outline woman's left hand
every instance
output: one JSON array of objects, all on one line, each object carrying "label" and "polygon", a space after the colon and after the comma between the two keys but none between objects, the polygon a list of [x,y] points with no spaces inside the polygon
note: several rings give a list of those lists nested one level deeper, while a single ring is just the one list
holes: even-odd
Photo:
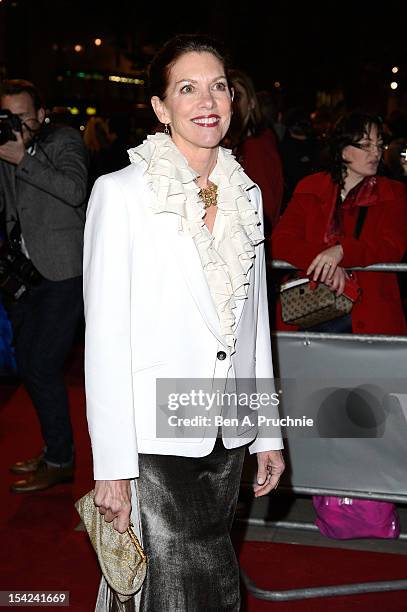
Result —
[{"label": "woman's left hand", "polygon": [[270,451],[257,452],[258,469],[257,474],[257,483],[253,487],[256,498],[267,494],[274,489],[277,488],[280,478],[285,468],[284,459],[280,450],[270,450]]},{"label": "woman's left hand", "polygon": [[127,478],[120,480],[101,480],[95,481],[95,487],[94,502],[100,513],[103,515],[106,522],[112,522],[114,529],[120,533],[124,533],[127,529],[129,525],[131,509],[131,495],[130,482]]},{"label": "woman's left hand", "polygon": [[331,281],[338,265],[343,258],[344,253],[341,245],[335,245],[323,251],[316,256],[308,268],[306,274],[309,275],[313,274],[312,280],[315,281],[319,280],[321,282]]},{"label": "woman's left hand", "polygon": [[346,279],[349,278],[346,272],[342,267],[338,266],[335,271],[331,279],[324,282],[329,288],[332,292],[336,292],[335,293],[338,298],[344,292]]}]

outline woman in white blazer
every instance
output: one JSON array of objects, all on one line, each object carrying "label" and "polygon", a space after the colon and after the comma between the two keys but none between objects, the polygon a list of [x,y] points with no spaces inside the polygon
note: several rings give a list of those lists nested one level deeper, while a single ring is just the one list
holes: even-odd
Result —
[{"label": "woman in white blazer", "polygon": [[[95,504],[120,533],[128,527],[131,504],[130,480],[136,479],[144,547],[149,558],[148,574],[142,590],[140,609],[147,612],[191,612],[239,610],[239,572],[229,534],[236,504],[245,447],[259,458],[255,496],[265,495],[276,487],[284,467],[279,429],[271,419],[278,416],[273,400],[257,412],[248,401],[226,408],[218,399],[225,390],[251,398],[261,378],[261,390],[272,390],[273,374],[268,319],[260,192],[228,151],[218,146],[230,126],[231,96],[224,59],[217,47],[209,39],[183,35],[169,41],[154,59],[150,69],[151,103],[165,130],[147,138],[143,144],[129,151],[131,164],[122,170],[97,179],[89,202],[85,232],[84,291],[86,321],[86,348],[85,361],[87,412],[94,460]],[[195,429],[186,420],[194,406],[193,397],[198,398],[201,419]],[[180,400],[178,389],[189,389],[189,405]],[[157,380],[165,379],[167,387],[158,391]]]}]

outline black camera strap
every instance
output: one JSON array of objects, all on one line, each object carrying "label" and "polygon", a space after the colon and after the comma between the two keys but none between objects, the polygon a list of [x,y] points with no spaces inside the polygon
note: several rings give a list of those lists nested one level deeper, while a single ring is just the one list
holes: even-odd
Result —
[{"label": "black camera strap", "polygon": [[21,244],[22,238],[21,227],[19,218],[17,213],[17,215],[15,221],[15,223],[12,229],[9,233],[9,238],[8,240],[11,247],[11,248],[20,250],[21,252]]}]

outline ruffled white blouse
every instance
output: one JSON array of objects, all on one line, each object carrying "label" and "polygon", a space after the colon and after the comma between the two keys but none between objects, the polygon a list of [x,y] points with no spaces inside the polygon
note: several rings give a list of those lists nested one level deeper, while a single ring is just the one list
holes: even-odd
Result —
[{"label": "ruffled white blouse", "polygon": [[230,151],[220,146],[216,165],[208,180],[218,186],[217,197],[217,212],[212,235],[203,220],[205,213],[204,205],[198,194],[200,189],[196,181],[199,175],[188,165],[187,161],[175,145],[169,135],[158,133],[148,137],[141,145],[128,151],[131,163],[144,164],[144,174],[155,196],[150,207],[154,213],[170,212],[179,215],[179,229],[189,234],[192,238],[199,254],[212,298],[219,318],[220,332],[226,343],[233,353],[235,342],[235,316],[236,300],[247,299],[249,281],[248,274],[255,256],[255,246],[264,240],[257,211],[251,203],[247,191],[255,185],[245,173]]}]

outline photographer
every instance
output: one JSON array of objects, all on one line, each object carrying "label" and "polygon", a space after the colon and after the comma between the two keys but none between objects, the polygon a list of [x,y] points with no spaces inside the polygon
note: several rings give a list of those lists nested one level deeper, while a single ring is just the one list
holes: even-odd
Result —
[{"label": "photographer", "polygon": [[63,375],[63,366],[82,314],[82,256],[87,184],[87,158],[80,134],[70,127],[46,125],[44,107],[34,85],[21,79],[0,82],[0,208],[4,214],[8,239],[8,251],[0,253],[0,285],[7,300],[13,327],[18,371],[37,412],[45,445],[42,453],[36,458],[18,462],[10,468],[22,478],[12,485],[13,492],[28,492],[41,490],[72,479],[74,466],[73,443],[67,395]]}]

